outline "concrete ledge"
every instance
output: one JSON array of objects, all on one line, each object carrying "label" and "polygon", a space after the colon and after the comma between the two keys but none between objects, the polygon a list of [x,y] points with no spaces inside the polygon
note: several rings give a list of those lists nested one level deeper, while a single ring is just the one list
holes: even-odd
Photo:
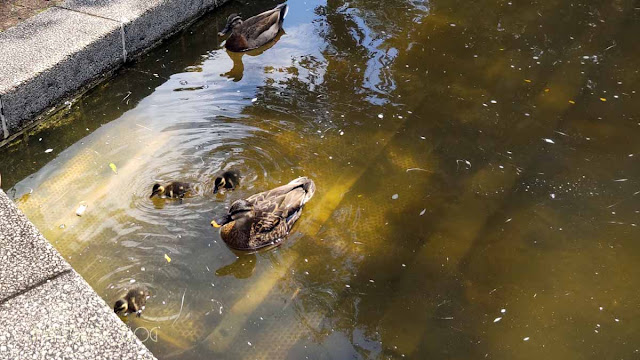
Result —
[{"label": "concrete ledge", "polygon": [[20,213],[2,190],[0,192],[0,292],[0,359],[154,359],[154,357],[112,310],[62,258],[48,243],[29,221]]},{"label": "concrete ledge", "polygon": [[0,359],[154,359],[154,357],[129,329],[95,293],[77,273],[70,271],[0,305]]},{"label": "concrete ledge", "polygon": [[0,189],[0,302],[11,296],[25,291],[49,279],[71,270],[70,266],[42,236],[39,232],[5,195]]},{"label": "concrete ledge", "polygon": [[68,0],[57,7],[51,8],[0,34],[0,115],[0,142],[22,131],[34,122],[36,117],[87,87],[98,82],[104,74],[108,74],[212,8],[223,4],[226,0]]}]

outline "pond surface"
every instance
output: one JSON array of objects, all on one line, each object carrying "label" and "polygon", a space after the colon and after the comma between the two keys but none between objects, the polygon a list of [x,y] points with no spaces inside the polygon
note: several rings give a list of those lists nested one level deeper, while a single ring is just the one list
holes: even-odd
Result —
[{"label": "pond surface", "polygon": [[[265,49],[246,54],[229,54],[215,36],[230,13],[254,14],[277,5],[271,0],[229,4],[177,35],[110,80],[78,99],[23,139],[0,150],[3,186],[55,247],[110,305],[131,284],[148,286],[153,294],[142,317],[125,320],[159,359],[428,359],[628,359],[640,356],[640,182],[640,104],[638,100],[640,12],[635,1],[451,1],[312,0],[292,2],[282,35]],[[318,187],[284,246],[250,255],[232,253],[208,223],[233,201],[282,184],[302,175],[313,179]],[[198,195],[181,202],[149,199],[151,185],[160,179],[198,182]],[[238,169],[244,176],[238,190],[212,195],[213,176],[225,169]],[[89,206],[83,217],[74,215],[80,202]]]}]

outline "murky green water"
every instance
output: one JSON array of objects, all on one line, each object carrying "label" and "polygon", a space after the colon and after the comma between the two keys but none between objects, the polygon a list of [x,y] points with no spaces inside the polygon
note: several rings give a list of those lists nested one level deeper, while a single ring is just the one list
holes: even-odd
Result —
[{"label": "murky green water", "polygon": [[[223,51],[215,35],[230,12],[256,13],[274,6],[276,2],[226,6],[171,40],[105,84],[85,95],[28,138],[0,151],[3,184],[33,222],[109,304],[131,283],[147,285],[154,293],[142,318],[127,321],[159,359],[304,359],[427,359],[628,359],[640,356],[640,247],[638,226],[640,222],[640,107],[638,100],[640,11],[633,1],[593,2],[582,1],[496,2],[355,0],[350,2],[292,1],[284,32],[270,48],[238,56]],[[283,247],[252,255],[233,254],[208,222],[233,201],[304,175],[314,179],[318,190]],[[202,183],[200,195],[180,203],[148,200],[151,186],[157,180],[183,180]],[[217,171],[235,167],[245,175],[241,188],[215,197],[208,189]],[[89,205],[81,219],[74,212],[81,200]]]}]

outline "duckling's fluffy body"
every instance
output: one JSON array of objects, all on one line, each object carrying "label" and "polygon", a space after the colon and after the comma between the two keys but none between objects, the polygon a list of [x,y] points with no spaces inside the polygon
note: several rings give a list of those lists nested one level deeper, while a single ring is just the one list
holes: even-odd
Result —
[{"label": "duckling's fluffy body", "polygon": [[190,183],[175,181],[177,182],[171,182],[165,185],[158,184],[154,184],[150,198],[153,198],[154,196],[170,198],[182,198],[187,195],[192,191],[192,187]]},{"label": "duckling's fluffy body", "polygon": [[225,47],[230,51],[239,52],[255,49],[264,45],[271,41],[275,38],[282,27],[283,21],[288,11],[288,6],[285,4],[280,4],[273,9],[264,12],[243,21],[237,14],[231,14],[228,18],[226,26],[218,35],[223,36],[231,31],[231,34],[225,43]]},{"label": "duckling's fluffy body", "polygon": [[114,313],[126,315],[132,313],[136,313],[139,318],[141,313],[145,308],[147,299],[150,295],[150,292],[145,288],[137,288],[131,289],[121,298],[116,301],[114,305]]},{"label": "duckling's fluffy body", "polygon": [[233,170],[229,170],[222,173],[220,176],[216,177],[214,184],[214,188],[213,193],[216,194],[220,188],[224,188],[229,190],[234,188],[239,185],[240,181],[240,175],[237,171]]},{"label": "duckling's fluffy body", "polygon": [[248,198],[235,201],[231,206],[228,213],[213,220],[211,224],[215,227],[220,227],[220,234],[225,243],[233,249],[242,250],[255,250],[266,247],[280,245],[300,216],[304,205],[311,199],[315,191],[315,185],[313,181],[305,177],[300,177],[287,184],[268,191],[256,194]]}]

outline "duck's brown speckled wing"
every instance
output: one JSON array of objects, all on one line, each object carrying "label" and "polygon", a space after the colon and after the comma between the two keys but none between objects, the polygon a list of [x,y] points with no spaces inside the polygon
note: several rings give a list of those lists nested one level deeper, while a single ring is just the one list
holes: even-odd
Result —
[{"label": "duck's brown speckled wing", "polygon": [[251,246],[262,247],[278,243],[288,234],[291,228],[300,215],[304,197],[306,193],[302,187],[298,186],[288,186],[289,184],[271,191],[264,197],[260,196],[254,199],[254,223],[251,229],[250,238],[253,240]]}]

